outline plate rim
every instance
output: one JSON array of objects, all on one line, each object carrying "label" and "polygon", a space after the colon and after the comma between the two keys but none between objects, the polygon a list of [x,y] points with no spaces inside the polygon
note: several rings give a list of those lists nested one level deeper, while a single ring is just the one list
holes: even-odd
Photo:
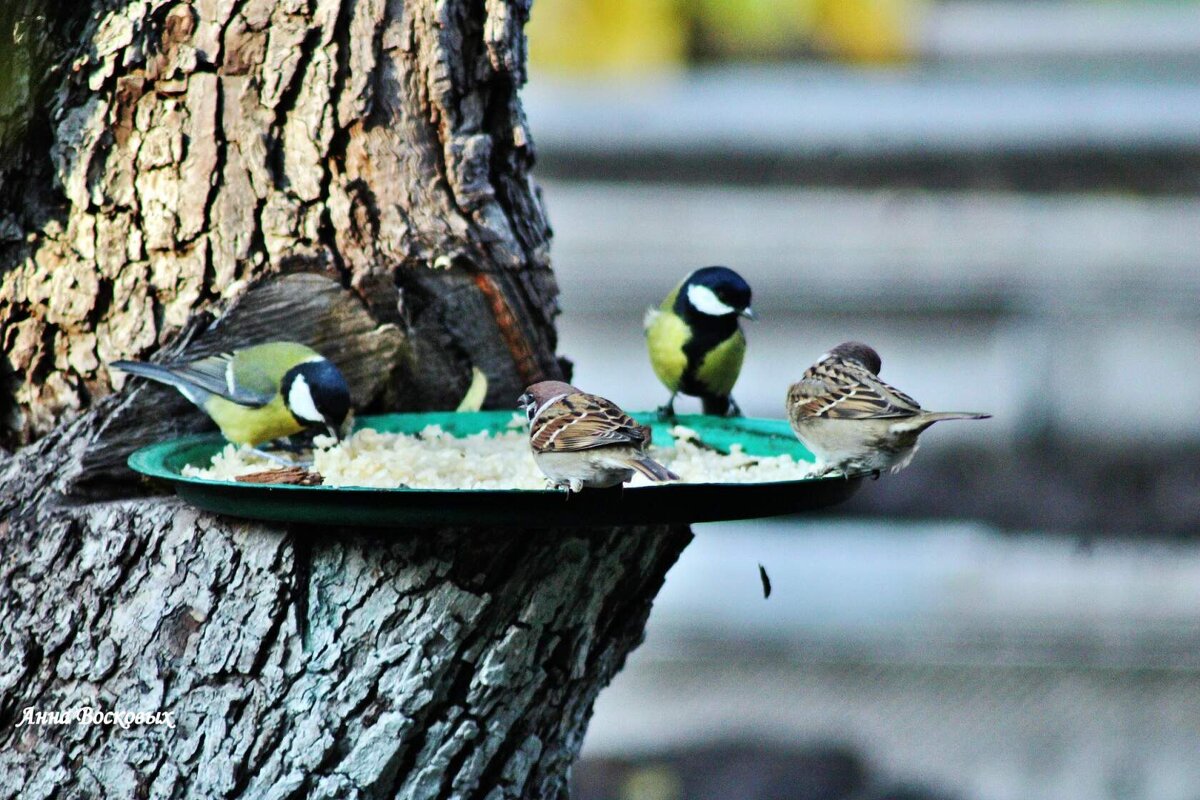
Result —
[{"label": "plate rim", "polygon": [[[329,493],[405,494],[421,493],[454,495],[459,494],[493,494],[539,496],[562,496],[562,489],[531,489],[399,487],[379,487],[251,483],[186,476],[165,466],[165,457],[181,448],[210,443],[229,444],[218,431],[183,436],[143,446],[132,452],[125,460],[129,468],[142,475],[172,482],[201,486],[232,487],[243,490],[295,491]],[[679,486],[700,487],[736,487],[806,485],[830,481],[852,480],[863,476],[838,474],[788,480],[748,482],[672,482],[659,485],[624,487],[623,492],[651,492]],[[366,422],[383,417],[451,416],[459,414],[511,415],[516,413],[503,410],[485,410],[477,412],[434,411],[430,412],[400,412],[364,416],[356,419],[355,430],[369,426]],[[757,423],[788,424],[786,420],[758,417],[740,417],[735,419]],[[674,424],[686,426],[686,419],[715,419],[707,415],[678,415]],[[629,412],[637,420],[656,416],[655,412]]]}]

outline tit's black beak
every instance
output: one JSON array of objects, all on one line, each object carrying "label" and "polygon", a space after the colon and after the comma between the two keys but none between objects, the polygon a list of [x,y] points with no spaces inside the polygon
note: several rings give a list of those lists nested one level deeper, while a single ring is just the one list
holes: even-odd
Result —
[{"label": "tit's black beak", "polygon": [[739,312],[739,316],[743,317],[751,321],[757,321],[758,317],[750,307],[748,307]]}]

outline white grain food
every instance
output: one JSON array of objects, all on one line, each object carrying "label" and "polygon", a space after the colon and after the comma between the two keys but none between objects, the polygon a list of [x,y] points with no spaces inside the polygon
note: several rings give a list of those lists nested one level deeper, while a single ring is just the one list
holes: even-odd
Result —
[{"label": "white grain food", "polygon": [[[450,489],[545,489],[548,483],[533,461],[522,417],[514,416],[514,425],[502,432],[453,437],[434,424],[415,434],[382,433],[365,428],[341,442],[318,436],[312,468],[324,478],[324,485],[342,487]],[[669,430],[674,441],[670,447],[651,446],[649,453],[689,483],[759,483],[797,480],[815,477],[814,465],[785,456],[749,456],[736,443],[727,455],[703,444],[695,432],[680,425]],[[229,444],[213,458],[210,468],[186,467],[182,473],[188,477],[233,481],[237,476],[269,469],[277,466],[250,449]],[[638,473],[631,486],[654,485]]]}]

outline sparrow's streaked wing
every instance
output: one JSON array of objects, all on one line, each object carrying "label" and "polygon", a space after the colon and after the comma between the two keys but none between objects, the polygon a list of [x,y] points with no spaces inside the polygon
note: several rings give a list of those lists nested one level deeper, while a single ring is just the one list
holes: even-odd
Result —
[{"label": "sparrow's streaked wing", "polygon": [[530,442],[534,450],[542,452],[570,452],[623,443],[644,446],[648,441],[647,429],[633,420],[617,406],[604,398],[584,393],[576,393],[562,398],[541,412],[534,423]]},{"label": "sparrow's streaked wing", "polygon": [[887,384],[865,369],[853,364],[831,359],[819,363],[808,369],[802,378],[792,389],[792,400],[799,416],[838,419],[894,418],[913,416],[922,412],[919,404],[912,398]]}]

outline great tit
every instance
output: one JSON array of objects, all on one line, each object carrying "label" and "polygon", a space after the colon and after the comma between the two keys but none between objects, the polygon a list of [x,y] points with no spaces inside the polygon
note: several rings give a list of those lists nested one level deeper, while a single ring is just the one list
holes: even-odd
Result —
[{"label": "great tit", "polygon": [[746,347],[746,339],[740,328],[739,317],[756,318],[751,309],[751,289],[745,280],[733,270],[722,266],[710,266],[693,271],[665,298],[658,308],[648,310],[644,323],[650,361],[657,376],[671,393],[668,403],[659,410],[660,416],[674,416],[674,400],[678,393],[700,397],[704,414],[740,416],[741,412],[731,394],[741,369]]},{"label": "great tit", "polygon": [[309,347],[293,342],[275,341],[184,363],[155,364],[129,361],[113,361],[112,367],[175,387],[216,422],[226,439],[237,444],[254,446],[312,429],[323,428],[336,438],[341,438],[342,427],[350,410],[350,392],[344,377],[334,364]]}]

